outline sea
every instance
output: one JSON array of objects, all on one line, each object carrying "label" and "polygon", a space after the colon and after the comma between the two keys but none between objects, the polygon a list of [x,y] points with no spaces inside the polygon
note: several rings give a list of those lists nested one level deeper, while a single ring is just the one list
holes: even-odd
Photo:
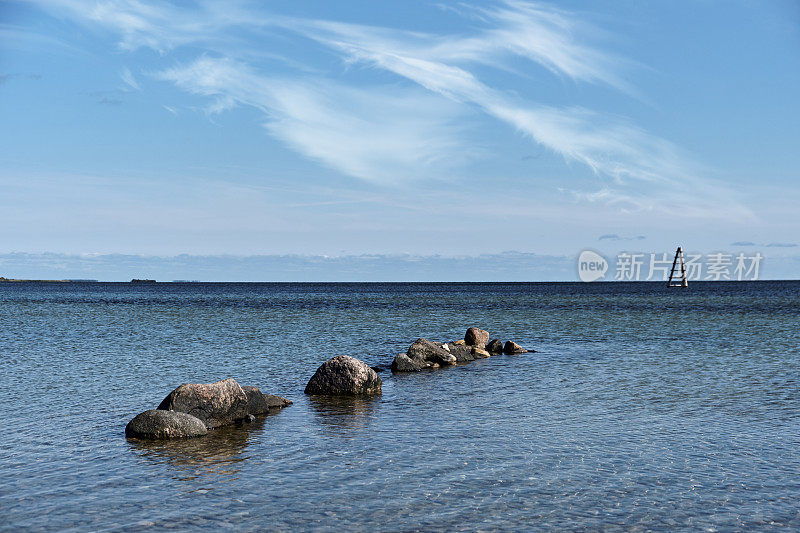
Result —
[{"label": "sea", "polygon": [[[701,531],[800,530],[800,281],[690,283],[688,288],[667,289],[663,283],[60,283],[0,282],[0,531],[49,531],[231,530],[240,531]],[[198,439],[146,442],[125,439],[124,425],[139,412],[156,407],[171,390],[185,382],[206,383],[226,378],[291,399],[291,406],[247,425],[224,427]],[[536,352],[519,355],[500,355],[458,366],[403,375],[382,370],[383,395],[372,398],[329,399],[305,396],[304,387],[319,365],[335,355],[350,355],[375,366],[387,364],[419,337],[440,341],[459,340],[471,325],[488,330],[493,338],[512,340]]]}]

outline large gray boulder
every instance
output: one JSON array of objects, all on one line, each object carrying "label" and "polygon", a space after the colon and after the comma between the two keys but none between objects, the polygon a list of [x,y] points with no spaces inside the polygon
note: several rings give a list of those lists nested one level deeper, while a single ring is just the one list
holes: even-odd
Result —
[{"label": "large gray boulder", "polygon": [[265,394],[261,392],[259,388],[252,386],[241,386],[247,397],[247,412],[251,415],[257,415],[268,414],[271,410],[283,408],[293,403],[289,400],[278,396]]},{"label": "large gray boulder", "polygon": [[503,342],[497,339],[492,339],[486,346],[486,351],[493,355],[503,354]]},{"label": "large gray boulder", "polygon": [[228,379],[208,384],[183,384],[170,393],[161,403],[158,407],[159,410],[175,411],[189,414],[198,418],[210,429],[233,423],[246,417],[248,413],[248,398],[241,386],[233,379]]},{"label": "large gray boulder", "polygon": [[529,351],[524,348],[518,344],[512,341],[507,341],[503,348],[503,353],[508,355],[517,354],[527,353]]},{"label": "large gray boulder", "polygon": [[146,439],[164,439],[194,437],[206,435],[208,430],[205,424],[198,418],[182,412],[162,410],[148,410],[136,416],[126,426],[125,431],[126,437]]},{"label": "large gray boulder", "polygon": [[331,358],[319,367],[306,386],[305,393],[315,395],[366,395],[382,393],[382,381],[375,371],[365,363],[355,358],[341,355]]},{"label": "large gray boulder", "polygon": [[480,329],[476,327],[470,327],[466,332],[464,339],[467,345],[473,346],[477,346],[484,349],[489,340],[490,336],[488,332],[484,330]]},{"label": "large gray boulder", "polygon": [[456,363],[456,357],[446,350],[440,345],[423,338],[419,338],[410,347],[407,354],[410,359],[418,361],[421,364],[425,362],[436,364],[443,366],[452,365]]}]

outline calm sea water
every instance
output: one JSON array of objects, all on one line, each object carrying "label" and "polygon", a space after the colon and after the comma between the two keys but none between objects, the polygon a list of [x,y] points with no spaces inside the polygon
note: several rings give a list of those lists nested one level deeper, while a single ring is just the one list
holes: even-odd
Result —
[{"label": "calm sea water", "polygon": [[[229,529],[244,530],[516,530],[541,529],[715,530],[800,528],[800,283],[796,282],[696,283],[684,290],[668,290],[661,284],[186,284],[40,283],[0,284],[0,404],[3,426],[0,432],[0,528],[36,530]],[[209,382],[229,377],[291,399],[295,404],[248,427],[225,428],[201,439],[150,444],[126,441],[124,424],[183,382]],[[305,397],[302,388],[321,362],[338,354],[352,355],[372,364],[386,362],[420,336],[438,340],[457,340],[471,324],[539,351],[521,356],[498,356],[456,367],[410,375],[382,373],[384,394],[372,400],[326,401]]]}]

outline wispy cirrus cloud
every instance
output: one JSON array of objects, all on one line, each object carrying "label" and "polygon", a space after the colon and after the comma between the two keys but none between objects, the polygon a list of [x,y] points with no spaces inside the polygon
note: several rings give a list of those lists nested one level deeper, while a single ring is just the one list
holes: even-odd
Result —
[{"label": "wispy cirrus cloud", "polygon": [[577,36],[598,34],[598,30],[572,13],[546,4],[508,0],[493,8],[475,10],[495,27],[486,30],[479,38],[462,40],[456,50],[461,49],[459,55],[490,65],[495,65],[497,55],[504,53],[521,56],[540,64],[555,74],[567,76],[575,80],[604,83],[626,91],[632,91],[631,86],[618,73],[620,69],[629,65],[630,61],[601,51],[596,48],[581,43]]},{"label": "wispy cirrus cloud", "polygon": [[124,67],[120,73],[120,76],[123,82],[130,88],[138,91],[141,89],[137,81],[132,73],[128,67]]},{"label": "wispy cirrus cloud", "polygon": [[[393,73],[454,101],[476,106],[488,115],[507,124],[567,160],[585,164],[597,175],[607,178],[614,187],[605,186],[595,192],[573,191],[575,199],[619,204],[626,209],[679,210],[685,214],[700,216],[751,216],[724,186],[702,177],[700,167],[682,155],[676,146],[621,119],[576,106],[559,108],[530,102],[485,84],[467,67],[470,62],[489,63],[502,60],[503,54],[517,54],[541,64],[550,70],[576,79],[624,87],[611,70],[600,66],[611,62],[612,58],[573,42],[569,35],[573,27],[561,11],[549,11],[538,4],[506,2],[507,7],[483,13],[508,24],[471,39],[441,39],[416,33],[324,21],[293,21],[292,29],[340,53],[349,63],[360,63]],[[694,190],[692,198],[676,191],[682,188]],[[582,61],[583,55],[594,60]]]},{"label": "wispy cirrus cloud", "polygon": [[214,21],[213,4],[199,4],[200,10],[182,8],[168,2],[152,2],[136,0],[112,0],[93,2],[77,2],[70,0],[29,0],[59,17],[68,17],[83,25],[112,32],[119,37],[119,45],[121,49],[131,51],[144,47],[150,48],[163,53],[173,48],[198,41],[202,35],[212,36],[221,26]]},{"label": "wispy cirrus cloud", "polygon": [[461,66],[472,64],[513,69],[510,60],[521,57],[543,66],[553,74],[577,81],[605,84],[627,92],[635,92],[618,72],[632,66],[632,62],[583,43],[579,37],[601,33],[598,29],[581,19],[575,14],[544,3],[513,0],[504,0],[491,7],[478,8],[463,4],[457,11],[465,16],[477,19],[483,25],[470,36],[433,34],[389,28],[321,20],[275,18],[270,23],[303,33],[309,38],[338,47],[356,56],[361,52],[367,56],[386,55]]},{"label": "wispy cirrus cloud", "polygon": [[246,105],[262,110],[267,118],[265,129],[295,150],[345,174],[368,181],[395,182],[411,176],[421,177],[445,176],[468,158],[467,154],[443,157],[453,153],[459,144],[459,128],[454,124],[459,112],[457,107],[438,97],[419,91],[397,90],[385,86],[379,93],[312,79],[289,79],[262,75],[246,64],[225,58],[202,57],[190,64],[169,69],[158,74],[159,78],[172,82],[186,91],[214,99],[207,109],[212,113],[221,112],[235,105]]},{"label": "wispy cirrus cloud", "polygon": [[[567,161],[585,165],[602,181],[598,190],[565,183],[563,189],[577,200],[619,205],[621,209],[673,210],[704,217],[749,215],[730,190],[703,176],[703,169],[689,160],[676,146],[624,120],[578,106],[553,107],[482,80],[487,67],[516,72],[520,59],[544,68],[535,75],[554,75],[582,83],[600,84],[630,94],[636,93],[619,72],[631,63],[591,44],[591,37],[601,32],[578,14],[543,3],[507,0],[485,7],[458,6],[459,11],[474,22],[469,34],[430,33],[336,21],[280,16],[247,3],[198,2],[191,9],[171,3],[136,0],[113,0],[87,4],[56,0],[34,0],[41,6],[119,35],[119,46],[126,51],[147,47],[166,55],[169,51],[189,44],[208,53],[189,63],[162,71],[156,75],[187,91],[213,99],[206,109],[214,114],[243,103],[265,112],[267,130],[294,150],[352,177],[383,183],[447,173],[460,164],[469,148],[464,146],[454,122],[460,107],[467,113],[476,110],[508,126]],[[277,33],[308,38],[338,55],[345,63],[385,72],[414,85],[361,83],[355,88],[342,79],[296,71],[295,76],[264,75],[258,62],[269,54],[263,45]],[[257,36],[258,47],[241,35]],[[674,191],[692,188],[691,197]],[[296,66],[301,61],[286,57],[287,64]]]}]

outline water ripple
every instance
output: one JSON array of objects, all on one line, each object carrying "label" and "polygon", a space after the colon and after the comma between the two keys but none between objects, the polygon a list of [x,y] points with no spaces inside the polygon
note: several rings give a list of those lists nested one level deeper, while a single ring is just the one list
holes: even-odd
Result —
[{"label": "water ripple", "polygon": [[[0,529],[33,531],[174,529],[423,531],[428,530],[732,530],[800,528],[800,355],[800,282],[694,284],[685,291],[668,291],[660,284],[127,284],[0,284],[0,403],[6,422],[0,436]],[[386,363],[418,336],[444,340],[460,338],[468,325],[479,325],[540,351],[532,354],[494,357],[453,368],[408,375],[383,374],[384,395],[372,399],[328,400],[305,397],[302,387],[321,361],[338,354],[355,355],[371,364]],[[153,407],[178,383],[215,381],[226,376],[293,399],[294,405],[249,425],[220,429],[201,439],[155,443],[129,441],[122,436],[125,423],[138,412]]]}]

